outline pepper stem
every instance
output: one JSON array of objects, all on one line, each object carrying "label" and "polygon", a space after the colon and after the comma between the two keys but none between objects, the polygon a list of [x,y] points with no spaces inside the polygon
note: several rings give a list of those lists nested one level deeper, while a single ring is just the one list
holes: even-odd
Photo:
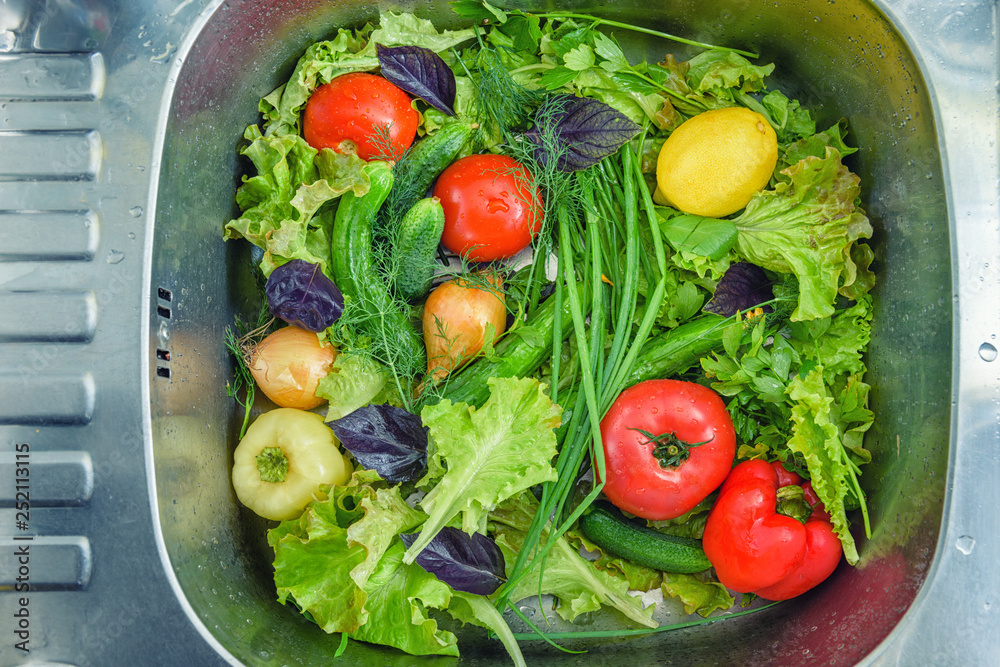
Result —
[{"label": "pepper stem", "polygon": [[801,486],[792,484],[778,489],[777,494],[777,504],[776,509],[777,513],[793,518],[802,523],[806,523],[812,513],[812,509],[805,499],[803,488]]},{"label": "pepper stem", "polygon": [[256,464],[261,481],[275,483],[280,483],[285,481],[289,467],[289,463],[288,459],[282,450],[278,447],[264,447],[256,457]]},{"label": "pepper stem", "polygon": [[665,469],[678,466],[689,458],[691,448],[705,444],[711,440],[695,443],[688,443],[678,438],[676,433],[672,432],[655,435],[642,429],[629,428],[638,432],[648,439],[643,445],[654,444],[652,454],[658,461],[660,466]]}]

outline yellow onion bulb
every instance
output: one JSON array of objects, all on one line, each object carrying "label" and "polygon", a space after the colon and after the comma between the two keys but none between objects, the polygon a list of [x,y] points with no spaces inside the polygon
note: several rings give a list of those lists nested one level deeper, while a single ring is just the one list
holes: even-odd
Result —
[{"label": "yellow onion bulb", "polygon": [[[427,358],[428,373],[440,379],[479,352],[486,341],[487,324],[491,324],[497,338],[505,331],[507,311],[502,293],[476,287],[464,281],[453,280],[440,285],[432,291],[425,302],[422,322]],[[499,278],[490,281],[499,287]]]},{"label": "yellow onion bulb", "polygon": [[338,351],[331,346],[322,344],[315,333],[290,325],[277,330],[263,339],[253,350],[249,368],[258,386],[271,401],[281,407],[309,410],[322,404],[326,400],[315,395],[319,381],[327,375]]}]

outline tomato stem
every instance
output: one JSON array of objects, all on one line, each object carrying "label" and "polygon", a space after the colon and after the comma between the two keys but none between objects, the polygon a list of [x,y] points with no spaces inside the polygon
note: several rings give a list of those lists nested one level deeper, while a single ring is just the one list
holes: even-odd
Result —
[{"label": "tomato stem", "polygon": [[696,443],[689,443],[679,439],[674,431],[655,435],[643,429],[629,427],[629,430],[637,431],[648,439],[643,445],[653,444],[654,448],[651,453],[658,461],[660,466],[665,469],[678,466],[688,459],[691,448],[711,442],[712,439]]}]

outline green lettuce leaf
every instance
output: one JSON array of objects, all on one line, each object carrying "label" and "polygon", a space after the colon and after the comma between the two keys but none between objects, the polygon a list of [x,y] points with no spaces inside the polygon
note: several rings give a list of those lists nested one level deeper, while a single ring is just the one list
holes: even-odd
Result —
[{"label": "green lettuce leaf", "polygon": [[[656,627],[657,623],[651,618],[653,606],[644,609],[640,597],[628,595],[629,585],[627,578],[613,575],[609,571],[598,569],[592,562],[581,556],[579,549],[563,534],[550,549],[544,564],[544,571],[536,565],[510,592],[510,600],[515,601],[541,594],[551,594],[560,600],[555,612],[569,622],[580,614],[599,610],[604,605],[613,606],[634,622],[645,627]],[[504,554],[509,577],[518,552],[522,548],[527,529],[538,507],[537,500],[529,493],[524,493],[516,498],[506,501],[490,514],[496,541]],[[548,539],[547,529],[542,535],[539,544],[544,545]]]},{"label": "green lettuce leaf", "polygon": [[799,281],[799,302],[790,319],[796,321],[825,317],[833,313],[837,293],[853,282],[858,270],[851,257],[851,247],[859,238],[871,238],[872,228],[867,217],[856,205],[860,190],[859,179],[842,164],[838,150],[828,147],[824,158],[808,157],[782,172],[789,180],[780,180],[774,189],[756,193],[746,208],[734,221],[738,229],[737,250],[746,259],[766,269],[782,273],[793,273]]},{"label": "green lettuce leaf", "polygon": [[867,294],[861,296],[857,303],[848,308],[836,311],[832,317],[814,321],[823,327],[822,333],[817,336],[809,335],[814,330],[803,323],[793,323],[790,329],[792,336],[789,342],[802,358],[807,359],[824,366],[826,377],[832,377],[838,373],[862,374],[867,370],[861,357],[871,339],[871,297]]},{"label": "green lettuce leaf", "polygon": [[371,41],[386,46],[395,46],[406,45],[419,46],[437,52],[447,51],[477,37],[474,28],[438,31],[431,21],[419,18],[410,13],[400,13],[386,12],[381,15],[379,25],[371,34]]},{"label": "green lettuce leaf", "polygon": [[275,553],[274,567],[278,601],[284,604],[290,600],[327,632],[354,632],[369,619],[367,584],[378,563],[398,532],[412,531],[425,519],[424,515],[406,505],[399,496],[398,487],[389,488],[373,471],[357,471],[348,485],[331,487],[327,498],[310,503],[298,519],[284,521],[268,532],[268,542]]},{"label": "green lettuce leaf", "polygon": [[681,213],[669,207],[657,206],[656,210],[661,232],[676,251],[686,251],[716,261],[726,257],[736,241],[738,233],[732,221]]},{"label": "green lettuce leaf", "polygon": [[767,111],[770,117],[774,121],[778,142],[782,144],[812,136],[816,133],[816,124],[808,110],[804,109],[797,100],[791,100],[779,91],[774,90],[767,93],[761,100],[761,104]]},{"label": "green lettuce leaf", "polygon": [[263,136],[257,126],[249,126],[244,136],[250,143],[240,152],[253,162],[257,172],[253,177],[245,178],[235,197],[242,212],[241,217],[225,224],[224,239],[244,238],[266,251],[260,267],[266,277],[275,268],[292,259],[300,259],[320,266],[326,275],[330,277],[330,234],[332,230],[333,214],[329,209],[321,210],[326,203],[351,190],[361,196],[369,190],[369,180],[363,169],[364,161],[355,156],[339,155],[328,149],[318,152],[297,135],[281,135]]},{"label": "green lettuce leaf", "polygon": [[774,65],[755,66],[742,56],[731,51],[707,50],[695,56],[688,61],[687,79],[690,86],[695,92],[710,93],[723,100],[732,99],[732,89],[747,93],[765,89],[764,80],[774,70]]},{"label": "green lettuce leaf", "polygon": [[451,588],[416,564],[407,565],[403,563],[404,544],[396,539],[378,562],[378,566],[366,582],[364,588],[367,598],[365,604],[370,620],[351,633],[351,637],[357,640],[392,646],[414,655],[439,655],[458,656],[457,639],[453,633],[440,629],[436,621],[428,616],[427,608],[443,609],[447,607],[453,594]]},{"label": "green lettuce leaf", "polygon": [[435,447],[429,452],[429,469],[436,462],[447,468],[442,478],[420,502],[429,519],[407,552],[406,561],[411,562],[444,525],[461,513],[463,530],[469,533],[485,528],[486,516],[498,503],[535,484],[555,480],[556,474],[550,462],[556,453],[555,429],[560,425],[561,409],[546,396],[543,385],[535,379],[491,378],[488,382],[492,395],[479,410],[462,403],[454,404],[447,400],[423,408],[420,414]]},{"label": "green lettuce leaf", "polygon": [[716,581],[705,581],[697,575],[685,574],[664,573],[661,588],[665,597],[674,597],[680,599],[684,605],[685,613],[690,614],[696,613],[703,617],[707,617],[714,611],[721,609],[728,609],[735,604],[735,599],[723,585]]},{"label": "green lettuce leaf", "polygon": [[[383,488],[375,487],[374,495],[366,494],[355,500],[364,512],[364,517],[347,527],[347,539],[350,544],[359,544],[365,547],[367,554],[365,559],[351,570],[351,578],[360,586],[364,587],[369,578],[380,564],[380,559],[397,540],[396,535],[410,531],[422,524],[426,517],[423,513],[410,507],[402,497],[398,486]],[[378,479],[378,475],[373,471],[360,471],[355,475],[355,479]],[[369,612],[372,606],[366,605]]]},{"label": "green lettuce leaf", "polygon": [[792,411],[793,433],[788,442],[789,449],[798,454],[805,460],[812,486],[831,517],[831,522],[841,542],[847,562],[852,565],[858,562],[858,554],[846,514],[846,505],[848,498],[854,495],[850,468],[853,464],[848,458],[834,412],[834,400],[824,383],[822,366],[818,366],[803,377],[797,376],[790,383],[788,393],[793,403]]},{"label": "green lettuce leaf", "polygon": [[236,202],[243,214],[238,220],[231,221],[225,226],[224,239],[245,238],[258,247],[265,247],[267,239],[280,224],[282,220],[296,217],[296,212],[291,202],[299,186],[314,181],[318,175],[314,163],[317,151],[298,136],[290,136],[265,139],[257,126],[248,126],[243,137],[250,143],[239,152],[251,160],[257,172],[253,177],[245,177],[236,194]]},{"label": "green lettuce leaf", "polygon": [[803,137],[787,145],[779,154],[778,169],[780,170],[793,165],[808,157],[823,158],[826,154],[827,148],[831,147],[837,150],[842,159],[858,150],[847,145],[844,140],[847,131],[846,120],[842,119],[827,130]]},{"label": "green lettuce leaf", "polygon": [[454,591],[446,612],[460,622],[472,624],[490,629],[504,645],[516,667],[527,667],[517,641],[504,618],[488,598],[461,591]]},{"label": "green lettuce leaf", "polygon": [[372,359],[363,355],[342,352],[334,360],[327,375],[319,381],[315,394],[328,401],[326,418],[327,422],[342,418],[359,408],[372,403],[400,405],[398,395],[386,369]]}]

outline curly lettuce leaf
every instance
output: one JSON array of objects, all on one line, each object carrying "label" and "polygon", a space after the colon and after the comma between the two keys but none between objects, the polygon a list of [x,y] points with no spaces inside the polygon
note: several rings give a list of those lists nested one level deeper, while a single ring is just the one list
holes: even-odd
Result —
[{"label": "curly lettuce leaf", "polygon": [[472,28],[456,30],[438,30],[430,20],[422,19],[410,13],[395,13],[391,11],[381,14],[378,28],[371,33],[371,41],[386,46],[419,46],[440,53],[476,38],[476,31]]},{"label": "curly lettuce leaf", "polygon": [[[376,488],[373,495],[369,494],[360,498],[359,506],[364,512],[364,517],[347,527],[347,536],[349,543],[365,546],[367,554],[365,559],[351,570],[351,578],[360,586],[364,586],[379,564],[382,557],[392,545],[397,534],[408,531],[419,525],[426,519],[425,515],[409,506],[402,497],[398,485],[386,488]],[[372,471],[361,471],[354,477],[378,479],[377,475]]]},{"label": "curly lettuce leaf", "polygon": [[854,153],[858,149],[848,146],[844,141],[847,131],[847,121],[842,119],[826,130],[805,136],[804,136],[781,149],[776,169],[781,170],[793,165],[808,157],[824,158],[828,146],[836,149],[842,158]]},{"label": "curly lettuce leaf", "polygon": [[401,402],[393,382],[389,382],[388,370],[367,356],[342,351],[334,360],[327,375],[320,380],[315,393],[317,397],[324,398],[328,401],[327,412],[324,421],[330,422],[341,418],[366,405],[373,403],[384,403],[398,406]]},{"label": "curly lettuce leaf", "polygon": [[789,385],[788,394],[793,403],[792,410],[793,433],[788,442],[788,448],[801,456],[806,463],[813,488],[829,513],[833,527],[841,542],[846,559],[853,566],[859,557],[846,512],[849,499],[857,500],[856,482],[852,468],[857,466],[850,459],[838,427],[835,403],[823,380],[823,366],[818,366],[804,376],[796,376]]},{"label": "curly lettuce leaf", "polygon": [[742,56],[732,51],[706,50],[687,61],[688,66],[687,79],[690,86],[694,91],[713,94],[720,100],[732,99],[734,90],[746,93],[758,91],[765,89],[764,78],[774,70],[774,64],[755,66]]},{"label": "curly lettuce leaf", "polygon": [[223,239],[244,238],[266,251],[260,267],[266,277],[275,268],[293,259],[299,259],[319,266],[327,276],[331,276],[330,234],[334,217],[330,211],[321,211],[323,205],[350,190],[361,196],[371,186],[363,168],[365,162],[355,156],[339,155],[327,149],[318,152],[297,135],[263,136],[257,126],[249,126],[245,132],[245,137],[250,143],[240,152],[252,161],[257,172],[255,176],[245,178],[236,195],[236,201],[242,212],[240,218],[226,223]]},{"label": "curly lettuce leaf", "polygon": [[347,486],[330,488],[328,498],[310,503],[298,519],[284,521],[268,532],[268,542],[275,553],[274,567],[278,601],[284,604],[290,600],[327,632],[354,632],[368,620],[370,615],[368,582],[385,551],[389,548],[398,532],[413,530],[424,520],[424,515],[408,506],[399,496],[398,487],[389,488],[372,471],[358,471]]},{"label": "curly lettuce leaf", "polygon": [[370,616],[370,620],[351,633],[351,637],[357,640],[392,646],[413,655],[436,655],[459,656],[455,634],[438,627],[437,621],[428,616],[428,608],[443,609],[447,607],[453,595],[451,588],[417,565],[403,563],[404,545],[397,539],[378,562],[378,566],[365,583],[364,590],[367,596],[365,607]]},{"label": "curly lettuce leaf", "polygon": [[858,239],[871,237],[872,229],[867,217],[856,205],[860,191],[858,178],[841,163],[839,151],[827,146],[825,158],[807,157],[782,172],[789,180],[779,180],[774,189],[756,193],[746,208],[734,221],[738,229],[737,250],[746,259],[766,269],[782,273],[793,273],[799,281],[799,303],[791,315],[793,322],[830,316],[833,312],[836,295],[853,283],[857,268],[851,256],[851,247]]},{"label": "curly lettuce leaf", "polygon": [[[580,554],[579,548],[564,535],[560,535],[546,557],[544,568],[535,566],[511,591],[510,599],[514,601],[542,594],[551,594],[560,600],[555,612],[569,622],[581,614],[598,610],[604,605],[614,607],[635,623],[647,627],[656,627],[657,623],[651,618],[653,606],[643,609],[641,598],[629,595],[629,582],[627,578],[613,575],[609,571],[600,569]],[[525,539],[526,531],[539,506],[531,493],[523,493],[516,498],[506,501],[490,515],[496,532],[495,539],[503,552],[508,569],[508,576]],[[541,535],[540,544],[545,544],[550,537],[547,530]]]},{"label": "curly lettuce leaf", "polygon": [[775,90],[767,93],[761,100],[761,104],[775,124],[775,130],[779,143],[784,144],[811,136],[816,133],[816,123],[807,109],[802,108],[798,100],[790,99],[779,91]]},{"label": "curly lettuce leaf", "polygon": [[406,562],[411,562],[443,526],[462,513],[462,529],[469,533],[485,528],[486,514],[502,501],[535,484],[555,480],[556,474],[550,462],[557,452],[555,430],[560,424],[562,410],[546,396],[543,385],[535,379],[491,378],[488,382],[492,395],[481,408],[475,409],[463,403],[455,404],[447,400],[423,408],[421,416],[435,446],[429,452],[429,468],[434,468],[431,459],[447,468],[443,476],[421,501],[421,506],[429,517],[416,541],[407,549]]},{"label": "curly lettuce leaf", "polygon": [[255,245],[263,248],[269,235],[280,225],[280,220],[295,218],[295,210],[291,203],[300,185],[313,181],[318,177],[314,162],[317,151],[297,135],[275,138],[264,138],[257,126],[248,126],[243,137],[250,143],[239,152],[250,159],[256,170],[256,175],[243,178],[243,183],[236,192],[236,202],[243,214],[238,220],[231,221],[225,226],[224,239],[245,238]]},{"label": "curly lettuce leaf", "polygon": [[[866,369],[862,356],[870,341],[871,335],[870,321],[872,316],[871,297],[864,294],[857,303],[848,308],[836,311],[832,317],[805,323],[793,323],[790,329],[792,334],[789,341],[801,357],[824,366],[826,376],[831,377],[840,373],[863,374]],[[815,335],[816,327],[821,327],[822,334]]]},{"label": "curly lettuce leaf", "polygon": [[688,615],[696,613],[703,617],[707,617],[713,612],[720,609],[728,609],[735,604],[735,599],[721,583],[714,581],[705,581],[697,575],[687,574],[664,573],[661,589],[665,597],[675,597],[681,600]]}]

